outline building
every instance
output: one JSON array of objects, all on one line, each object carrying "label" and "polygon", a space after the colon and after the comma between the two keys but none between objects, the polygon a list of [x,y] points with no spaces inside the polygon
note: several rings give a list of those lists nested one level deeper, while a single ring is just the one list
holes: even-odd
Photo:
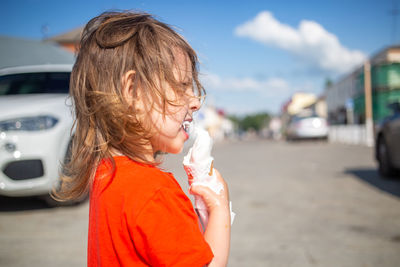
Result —
[{"label": "building", "polygon": [[[372,98],[373,119],[375,123],[379,123],[383,119],[391,113],[387,106],[389,103],[398,102],[400,101],[400,46],[396,47],[390,47],[383,50],[371,58],[371,76]],[[365,106],[364,83],[364,73],[362,70],[358,76],[355,84],[356,88],[354,98],[354,108],[355,122],[361,123],[365,123]]]},{"label": "building", "polygon": [[62,49],[55,43],[24,39],[6,36],[0,36],[0,68],[35,65],[56,64],[72,64],[75,62],[75,58],[73,54]]},{"label": "building", "polygon": [[348,124],[350,120],[347,115],[347,111],[352,107],[354,97],[356,93],[356,83],[359,70],[357,70],[340,79],[340,80],[326,87],[325,94],[327,105],[328,120],[331,125],[344,124]]},{"label": "building", "polygon": [[287,106],[287,113],[291,116],[297,114],[305,108],[310,106],[316,102],[317,98],[314,94],[298,92],[299,93],[296,93],[292,96],[290,101]]},{"label": "building", "polygon": [[46,41],[54,42],[59,44],[60,46],[69,51],[75,53],[77,50],[78,45],[83,31],[83,27],[80,27],[67,32],[60,35],[54,36],[45,40]]},{"label": "building", "polygon": [[[326,88],[325,92],[328,110],[328,119],[331,125],[356,124],[365,124],[365,105],[364,82],[364,70],[362,65],[360,67],[340,79]],[[388,103],[400,101],[400,46],[394,46],[383,49],[370,58],[371,70],[372,104],[374,124],[378,123],[391,112],[387,107]]]},{"label": "building", "polygon": [[203,128],[207,130],[214,141],[221,141],[225,139],[233,136],[234,132],[234,127],[233,122],[226,117],[224,110],[218,109],[211,105],[207,105],[202,107],[195,115],[196,119],[196,124]]}]

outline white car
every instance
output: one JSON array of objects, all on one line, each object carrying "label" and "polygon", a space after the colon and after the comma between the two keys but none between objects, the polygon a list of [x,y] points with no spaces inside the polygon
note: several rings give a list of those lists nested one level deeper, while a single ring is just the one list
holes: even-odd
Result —
[{"label": "white car", "polygon": [[45,196],[49,197],[49,193],[54,185],[59,181],[60,168],[66,157],[71,138],[71,130],[73,122],[71,111],[71,102],[68,97],[69,87],[69,81],[72,65],[40,65],[38,66],[26,66],[0,69],[0,195],[9,196]]},{"label": "white car", "polygon": [[293,116],[290,121],[288,126],[286,135],[288,140],[307,139],[326,139],[328,135],[328,125],[326,119],[315,115],[311,115],[307,116]]}]

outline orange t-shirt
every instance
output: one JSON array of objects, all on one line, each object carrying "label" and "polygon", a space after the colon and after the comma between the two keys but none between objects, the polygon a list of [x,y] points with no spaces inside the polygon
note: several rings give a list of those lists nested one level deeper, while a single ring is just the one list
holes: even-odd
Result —
[{"label": "orange t-shirt", "polygon": [[88,248],[88,266],[203,266],[209,263],[213,257],[212,251],[202,235],[192,204],[172,175],[149,165],[137,163],[124,156],[114,157],[115,163],[115,171],[111,172],[111,163],[103,160],[97,170],[95,179],[91,189],[90,202]]}]

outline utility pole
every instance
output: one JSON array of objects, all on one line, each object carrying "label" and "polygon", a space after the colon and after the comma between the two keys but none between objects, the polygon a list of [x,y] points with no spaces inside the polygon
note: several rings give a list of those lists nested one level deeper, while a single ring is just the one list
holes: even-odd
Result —
[{"label": "utility pole", "polygon": [[367,146],[372,147],[374,143],[374,134],[372,106],[372,98],[371,77],[371,68],[369,60],[367,60],[364,64],[364,84],[365,106],[365,118],[366,136],[366,140]]}]

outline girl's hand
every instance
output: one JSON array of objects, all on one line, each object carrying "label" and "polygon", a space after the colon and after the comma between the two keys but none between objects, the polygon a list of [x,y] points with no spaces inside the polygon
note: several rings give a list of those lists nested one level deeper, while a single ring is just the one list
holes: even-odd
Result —
[{"label": "girl's hand", "polygon": [[223,189],[218,195],[214,191],[207,187],[198,185],[192,185],[190,189],[191,193],[202,197],[208,210],[209,216],[209,221],[204,233],[204,238],[210,246],[213,252],[214,257],[207,267],[222,266],[226,266],[228,262],[230,243],[230,237],[231,223],[229,201],[229,191],[226,183],[218,171],[214,169],[218,180],[223,185]]},{"label": "girl's hand", "polygon": [[215,193],[214,191],[209,188],[205,186],[197,185],[192,185],[190,188],[190,193],[193,194],[198,195],[202,197],[207,207],[207,209],[210,215],[215,210],[225,211],[225,210],[229,211],[229,192],[227,184],[220,174],[218,170],[214,169],[217,179],[223,186],[223,190],[221,190],[220,194]]}]

